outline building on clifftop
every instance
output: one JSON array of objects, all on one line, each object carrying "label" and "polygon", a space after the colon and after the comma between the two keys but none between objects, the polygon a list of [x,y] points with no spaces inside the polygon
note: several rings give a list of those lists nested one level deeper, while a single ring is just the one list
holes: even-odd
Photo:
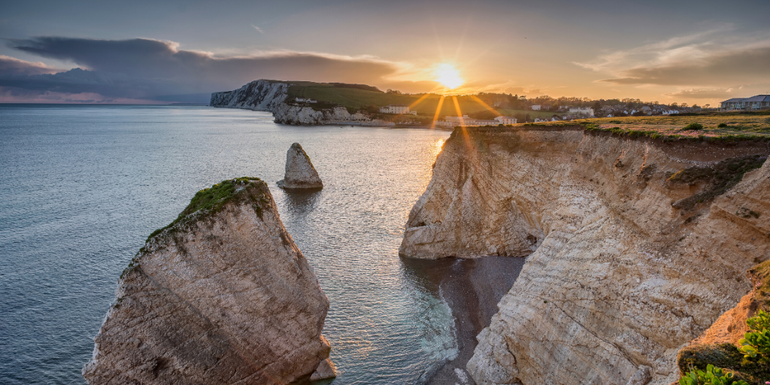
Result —
[{"label": "building on clifftop", "polygon": [[770,95],[758,95],[748,98],[733,98],[721,102],[721,110],[749,110],[770,109]]},{"label": "building on clifftop", "polygon": [[379,108],[380,113],[391,114],[411,114],[416,115],[416,111],[410,111],[410,107],[402,104],[397,104],[393,105],[390,105]]}]

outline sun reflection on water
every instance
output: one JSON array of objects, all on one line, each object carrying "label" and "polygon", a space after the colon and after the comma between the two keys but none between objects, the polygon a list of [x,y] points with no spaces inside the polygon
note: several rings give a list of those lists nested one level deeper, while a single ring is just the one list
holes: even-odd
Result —
[{"label": "sun reflection on water", "polygon": [[438,139],[435,143],[435,148],[433,152],[433,155],[436,156],[440,153],[442,149],[445,142],[445,140],[443,139]]}]

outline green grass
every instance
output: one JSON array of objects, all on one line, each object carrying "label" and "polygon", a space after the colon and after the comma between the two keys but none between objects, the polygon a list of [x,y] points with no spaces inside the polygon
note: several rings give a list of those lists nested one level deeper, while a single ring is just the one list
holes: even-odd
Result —
[{"label": "green grass", "polygon": [[[146,239],[148,241],[165,230],[172,227],[178,223],[185,221],[192,214],[205,211],[215,213],[221,210],[223,206],[237,196],[238,187],[244,186],[261,179],[250,177],[242,177],[223,181],[208,188],[198,191],[184,210],[179,215],[175,220],[165,227],[156,230]],[[261,196],[257,198],[250,194],[248,197],[256,203],[266,203],[266,197]],[[259,204],[255,204],[255,209],[260,219],[262,215],[262,209]]]}]

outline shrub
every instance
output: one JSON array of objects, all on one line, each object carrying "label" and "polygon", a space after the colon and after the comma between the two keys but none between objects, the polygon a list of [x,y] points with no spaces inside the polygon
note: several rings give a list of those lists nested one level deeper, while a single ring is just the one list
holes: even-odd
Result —
[{"label": "shrub", "polygon": [[739,349],[744,355],[744,359],[754,362],[761,365],[766,365],[770,368],[770,314],[760,310],[756,316],[748,319],[747,323],[750,329],[739,342]]},{"label": "shrub", "polygon": [[702,124],[698,123],[691,123],[689,124],[682,129],[684,130],[701,130],[704,128]]},{"label": "shrub", "polygon": [[724,123],[719,123],[717,127],[719,128],[723,128],[727,127],[727,124],[723,122]]},{"label": "shrub", "polygon": [[[678,366],[682,372],[689,370],[678,382],[682,385],[731,384],[741,385],[747,384],[743,379],[757,384],[770,378],[770,313],[759,310],[755,316],[746,320],[750,329],[739,342],[740,347],[728,343],[717,345],[705,345],[688,348],[680,352],[678,359]],[[731,370],[724,374],[723,370]],[[705,367],[706,371],[701,370]]]},{"label": "shrub", "polygon": [[706,371],[695,370],[691,371],[679,380],[679,385],[728,385],[732,384],[737,385],[749,385],[744,381],[735,379],[733,373],[724,373],[722,369],[717,368],[710,364],[707,367]]}]

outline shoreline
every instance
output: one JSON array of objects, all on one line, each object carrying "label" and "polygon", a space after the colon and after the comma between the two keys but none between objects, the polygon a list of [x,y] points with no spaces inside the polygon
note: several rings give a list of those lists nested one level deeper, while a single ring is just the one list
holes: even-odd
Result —
[{"label": "shoreline", "polygon": [[455,325],[455,329],[458,353],[454,359],[446,361],[427,376],[426,385],[458,384],[470,385],[475,383],[466,370],[466,364],[472,356],[477,344],[476,337],[485,327],[489,326],[492,316],[498,312],[497,303],[510,289],[521,271],[526,259],[521,257],[506,257],[491,256],[475,259],[444,258],[437,260],[426,260],[402,259],[407,267],[418,271],[430,284],[443,301],[449,305]]}]

